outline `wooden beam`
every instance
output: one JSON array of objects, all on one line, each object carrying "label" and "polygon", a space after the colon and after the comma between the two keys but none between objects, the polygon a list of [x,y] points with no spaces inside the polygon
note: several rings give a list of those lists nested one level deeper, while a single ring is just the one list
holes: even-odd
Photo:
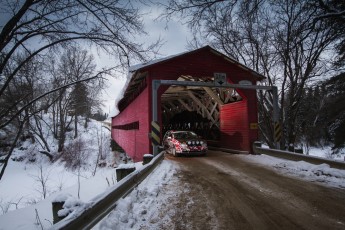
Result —
[{"label": "wooden beam", "polygon": [[234,89],[232,88],[230,88],[226,98],[225,98],[224,102],[227,103],[228,103],[229,100],[233,102],[234,100],[232,97],[232,96]]},{"label": "wooden beam", "polygon": [[215,94],[212,89],[207,87],[203,87],[203,88],[211,98],[213,98],[220,106],[224,105],[224,102],[218,97],[219,96]]},{"label": "wooden beam", "polygon": [[197,103],[197,104],[201,109],[202,107],[203,117],[205,117],[204,112],[208,113],[207,114],[207,116],[212,122],[216,122],[215,121],[212,116],[208,110],[198,98],[190,91],[188,91],[189,96],[190,96],[195,103]]},{"label": "wooden beam", "polygon": [[215,103],[210,113],[213,114],[215,110],[217,107],[217,103]]},{"label": "wooden beam", "polygon": [[192,108],[190,108],[188,104],[185,103],[182,99],[178,99],[178,100],[182,105],[183,106],[190,112],[193,111]]}]

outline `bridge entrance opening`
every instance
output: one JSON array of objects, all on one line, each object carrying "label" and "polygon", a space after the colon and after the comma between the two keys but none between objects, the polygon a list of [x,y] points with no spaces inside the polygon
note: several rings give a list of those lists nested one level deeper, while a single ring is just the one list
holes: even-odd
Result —
[{"label": "bridge entrance opening", "polygon": [[[167,88],[161,97],[161,110],[162,134],[169,130],[186,130],[193,131],[209,141],[216,142],[220,140],[220,110],[223,105],[239,101],[243,99],[235,89],[231,88],[213,88],[197,86],[181,86],[172,85],[165,88]],[[214,83],[214,77],[193,78],[192,76],[180,76],[177,81],[188,83],[189,82],[195,82]]]}]

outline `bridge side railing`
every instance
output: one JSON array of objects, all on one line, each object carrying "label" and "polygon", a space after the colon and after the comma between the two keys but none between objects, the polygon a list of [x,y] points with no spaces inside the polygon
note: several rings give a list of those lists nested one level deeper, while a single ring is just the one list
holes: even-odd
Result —
[{"label": "bridge side railing", "polygon": [[54,225],[50,229],[76,230],[74,229],[90,229],[94,226],[108,214],[116,207],[116,202],[121,198],[126,195],[136,186],[148,176],[159,163],[163,160],[164,156],[164,152],[161,152],[156,156],[147,164],[142,168],[135,171],[120,181],[114,189],[108,193],[100,197],[96,200],[89,203],[87,208],[77,216],[67,217]]},{"label": "bridge side railing", "polygon": [[279,150],[275,149],[263,148],[261,146],[261,142],[254,142],[253,147],[253,152],[256,154],[264,154],[272,156],[290,160],[297,161],[303,161],[314,164],[321,164],[325,163],[329,165],[331,168],[335,168],[345,170],[345,162],[337,161],[318,157],[314,156],[300,154],[287,151]]}]

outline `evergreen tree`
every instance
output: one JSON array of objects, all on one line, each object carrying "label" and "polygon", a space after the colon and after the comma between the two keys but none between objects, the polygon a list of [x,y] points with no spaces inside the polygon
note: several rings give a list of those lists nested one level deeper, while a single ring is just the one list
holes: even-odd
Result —
[{"label": "evergreen tree", "polygon": [[345,130],[345,72],[333,77],[324,83],[324,86],[327,93],[327,100],[325,105],[325,109],[323,110],[324,114],[327,118],[328,122],[328,134],[331,140],[334,144],[333,148],[337,149],[345,147],[345,134],[344,136]]}]

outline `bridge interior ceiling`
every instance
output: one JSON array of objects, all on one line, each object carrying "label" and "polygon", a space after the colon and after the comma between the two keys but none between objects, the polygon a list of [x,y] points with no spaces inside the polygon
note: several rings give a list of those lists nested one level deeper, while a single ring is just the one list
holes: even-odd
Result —
[{"label": "bridge interior ceiling", "polygon": [[[242,98],[234,88],[213,88],[189,86],[170,86],[161,97],[161,103],[163,128],[163,132],[170,129],[183,129],[192,130],[206,138],[215,140],[219,139],[219,133],[220,123],[219,119],[220,107],[226,104],[242,100]],[[176,80],[181,81],[190,81],[211,82],[215,81],[213,77],[195,78],[191,76],[181,76]]]}]

